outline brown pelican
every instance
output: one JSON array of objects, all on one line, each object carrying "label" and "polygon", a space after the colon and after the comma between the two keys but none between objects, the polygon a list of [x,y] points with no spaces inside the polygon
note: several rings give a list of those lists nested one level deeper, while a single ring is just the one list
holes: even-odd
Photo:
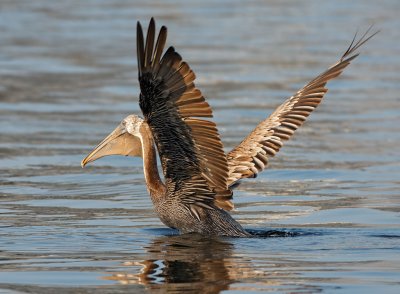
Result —
[{"label": "brown pelican", "polygon": [[[194,84],[195,74],[172,46],[163,54],[167,36],[167,28],[163,25],[155,43],[155,21],[151,19],[145,41],[141,25],[137,22],[137,53],[140,90],[139,102],[144,118],[133,115],[126,117],[115,130],[102,141],[81,163],[82,167],[98,158],[109,155],[139,156],[143,158],[143,168],[146,185],[157,214],[164,224],[183,233],[196,232],[205,235],[217,235],[243,237],[250,236],[242,227],[227,211],[232,209],[232,187],[239,179],[254,177],[266,167],[270,158],[274,156],[319,104],[327,91],[326,83],[340,74],[359,53],[355,51],[378,32],[367,36],[371,28],[357,41],[355,35],[350,45],[338,62],[312,80],[277,108],[268,118],[263,121],[236,147],[226,155],[215,124],[206,118],[212,117],[212,110],[200,91]],[[155,147],[160,157],[164,181],[159,176]]]}]

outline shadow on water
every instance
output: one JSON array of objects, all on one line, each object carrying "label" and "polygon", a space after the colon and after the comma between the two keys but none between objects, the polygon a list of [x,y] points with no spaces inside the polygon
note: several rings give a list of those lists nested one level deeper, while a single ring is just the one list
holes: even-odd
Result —
[{"label": "shadow on water", "polygon": [[[258,229],[247,229],[246,231],[256,238],[276,238],[289,237],[312,236],[320,236],[326,234],[321,231],[300,229],[286,229],[272,229],[268,230]],[[144,230],[154,235],[167,236],[175,236],[180,234],[177,230],[166,228],[158,228],[156,229],[146,229]]]},{"label": "shadow on water", "polygon": [[289,237],[309,236],[316,235],[314,236],[321,235],[322,235],[322,232],[318,231],[310,231],[295,229],[297,230],[291,229],[292,230],[287,229],[275,230],[277,229],[271,230],[254,230],[248,229],[247,232],[248,232],[255,237],[260,238],[268,238]]},{"label": "shadow on water", "polygon": [[377,238],[392,239],[400,239],[400,235],[396,235],[384,234],[373,234],[369,236],[372,237]]}]

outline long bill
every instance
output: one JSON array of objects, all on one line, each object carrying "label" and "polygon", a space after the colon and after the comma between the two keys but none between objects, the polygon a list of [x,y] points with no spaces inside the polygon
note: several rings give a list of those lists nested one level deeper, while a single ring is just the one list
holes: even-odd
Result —
[{"label": "long bill", "polygon": [[112,155],[139,156],[142,157],[142,150],[140,138],[137,137],[127,132],[125,127],[121,124],[112,132],[87,155],[81,162],[82,168],[87,164],[105,156]]}]

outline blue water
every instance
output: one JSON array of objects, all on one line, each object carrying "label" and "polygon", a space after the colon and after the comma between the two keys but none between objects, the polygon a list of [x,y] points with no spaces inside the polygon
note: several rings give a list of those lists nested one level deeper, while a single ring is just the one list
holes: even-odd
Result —
[{"label": "blue water", "polygon": [[[392,0],[374,2],[360,1],[153,1],[6,1],[0,4],[0,293],[139,293],[143,292],[230,293],[276,292],[281,293],[400,293],[400,151],[400,111],[399,2]],[[140,113],[137,101],[138,89],[135,48],[136,21],[140,19],[145,26],[152,15],[159,26],[166,25],[169,30],[168,45],[173,45],[196,72],[198,86],[210,102],[227,152],[237,144],[276,107],[304,84],[336,61],[349,44],[357,28],[362,32],[372,23],[382,31],[362,48],[361,54],[339,79],[329,84],[329,91],[324,102],[270,163],[269,168],[255,179],[243,181],[234,194],[235,206],[234,217],[257,236],[250,239],[224,238],[206,238],[195,235],[180,236],[160,222],[153,211],[144,182],[141,159],[114,156],[102,159],[82,170],[80,166],[81,159],[129,113]]]}]

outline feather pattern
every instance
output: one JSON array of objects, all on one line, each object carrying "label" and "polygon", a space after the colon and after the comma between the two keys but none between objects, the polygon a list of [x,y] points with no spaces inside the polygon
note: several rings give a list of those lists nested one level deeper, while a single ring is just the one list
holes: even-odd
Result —
[{"label": "feather pattern", "polygon": [[234,206],[230,202],[232,195],[227,183],[228,175],[228,164],[216,126],[213,122],[202,118],[212,117],[212,110],[200,91],[194,85],[195,75],[187,63],[183,61],[181,56],[170,46],[162,56],[167,36],[167,29],[162,26],[154,47],[155,31],[155,21],[151,18],[145,42],[140,22],[137,26],[137,49],[140,92],[139,104],[146,121],[149,125],[160,156],[169,197],[178,197],[194,217],[200,218],[200,210],[217,206],[221,208],[230,209]]},{"label": "feather pattern", "polygon": [[240,179],[245,178],[256,177],[258,173],[265,169],[270,158],[274,156],[280,149],[285,141],[291,138],[295,131],[299,128],[314,109],[319,105],[328,89],[325,87],[328,81],[339,76],[342,72],[358,54],[354,52],[377,33],[377,32],[367,36],[372,27],[370,27],[362,36],[358,41],[356,41],[357,33],[355,35],[350,45],[338,62],[312,80],[281,105],[266,119],[257,125],[255,129],[236,147],[228,153],[229,176],[228,183],[230,187]]}]

